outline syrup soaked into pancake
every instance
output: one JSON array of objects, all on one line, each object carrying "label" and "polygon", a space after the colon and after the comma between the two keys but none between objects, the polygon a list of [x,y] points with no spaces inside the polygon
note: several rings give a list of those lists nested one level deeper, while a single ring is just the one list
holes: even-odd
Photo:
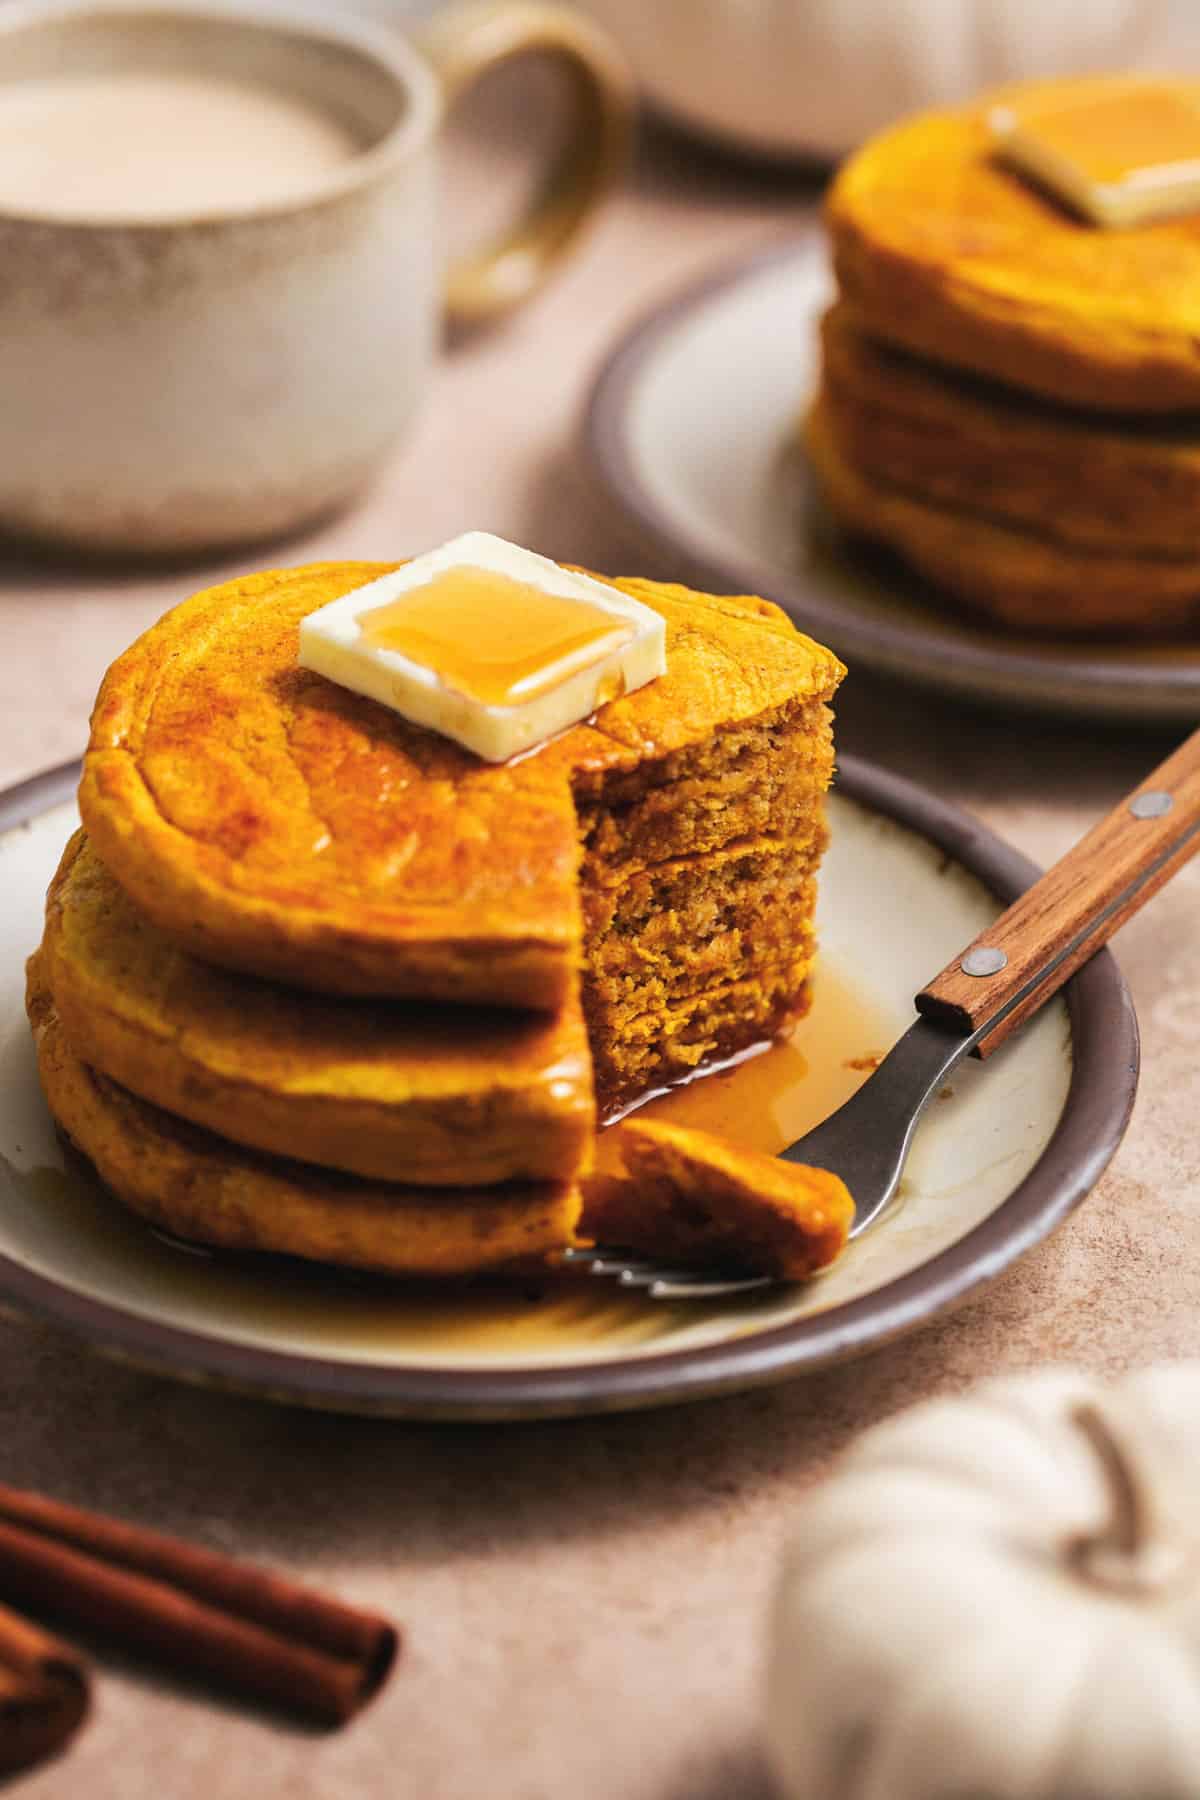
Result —
[{"label": "syrup soaked into pancake", "polygon": [[632,626],[600,608],[491,571],[456,568],[359,617],[364,642],[371,647],[393,651],[437,673],[445,685],[487,705],[511,706],[555,688],[579,669],[621,647],[634,635]]}]

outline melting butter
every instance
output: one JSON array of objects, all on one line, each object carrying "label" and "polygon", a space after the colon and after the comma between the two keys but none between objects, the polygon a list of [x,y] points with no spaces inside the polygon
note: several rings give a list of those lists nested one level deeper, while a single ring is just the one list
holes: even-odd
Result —
[{"label": "melting butter", "polygon": [[1082,82],[1074,93],[1031,94],[994,107],[988,121],[1004,159],[1096,224],[1115,227],[1130,226],[1200,209],[1200,89],[1196,85],[1134,77]]},{"label": "melting butter", "polygon": [[413,723],[453,739],[489,762],[499,762],[526,753],[610,701],[662,675],[666,669],[665,624],[660,614],[608,583],[561,567],[552,561],[485,533],[469,533],[320,609],[300,623],[299,663],[348,689],[391,708]]},{"label": "melting butter", "polygon": [[588,602],[551,593],[533,583],[478,567],[460,567],[447,571],[396,600],[358,615],[363,647],[392,651],[435,671],[446,685],[487,705],[512,706],[547,693],[590,662],[624,648],[634,635],[633,625]]}]

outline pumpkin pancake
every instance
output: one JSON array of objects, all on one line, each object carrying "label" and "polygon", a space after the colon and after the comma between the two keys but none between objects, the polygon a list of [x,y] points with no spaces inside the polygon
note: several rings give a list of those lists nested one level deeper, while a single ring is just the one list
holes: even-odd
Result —
[{"label": "pumpkin pancake", "polygon": [[115,1195],[152,1224],[186,1240],[234,1251],[272,1252],[412,1278],[454,1277],[539,1266],[572,1241],[581,1203],[571,1183],[529,1183],[457,1191],[371,1182],[244,1149],[143,1101],[86,1065],[71,1049],[49,993],[39,957],[30,962],[28,1008],[36,1039],[41,1080],[50,1108],[60,1126]]},{"label": "pumpkin pancake", "polygon": [[1200,213],[1111,231],[1083,221],[996,158],[986,120],[995,102],[1034,96],[1041,102],[1100,96],[1110,77],[1009,88],[961,109],[924,113],[875,138],[845,163],[831,189],[827,212],[838,279],[859,330],[935,359],[1081,408],[1139,412],[1200,411]]},{"label": "pumpkin pancake", "polygon": [[142,913],[201,959],[319,991],[551,1008],[570,1000],[584,958],[575,791],[593,829],[614,804],[633,814],[653,790],[675,783],[677,804],[653,816],[647,842],[655,860],[717,848],[744,832],[739,804],[723,784],[738,755],[765,763],[792,731],[809,745],[808,775],[798,775],[801,811],[827,783],[829,751],[823,704],[842,677],[841,665],[764,601],[714,598],[643,581],[614,584],[662,613],[669,627],[666,675],[607,707],[534,755],[497,767],[298,666],[297,629],[303,616],[395,565],[322,564],[249,577],[195,596],[150,629],[109,671],[98,698],[79,802],[93,848]]},{"label": "pumpkin pancake", "polygon": [[844,456],[864,477],[938,506],[977,513],[1089,550],[1115,550],[1124,555],[1200,558],[1200,421],[1146,418],[1117,419],[1052,407],[992,383],[973,380],[877,342],[856,330],[849,308],[839,302],[826,316],[822,327],[824,402]]},{"label": "pumpkin pancake", "polygon": [[838,1175],[746,1149],[705,1131],[637,1117],[613,1128],[613,1150],[623,1172],[598,1174],[585,1182],[582,1230],[597,1242],[645,1252],[667,1264],[689,1269],[713,1268],[767,1274],[789,1281],[803,1280],[833,1262],[845,1247],[854,1216],[854,1200]]},{"label": "pumpkin pancake", "polygon": [[555,1015],[320,997],[198,963],[140,916],[80,832],[71,839],[48,894],[42,965],[62,1024],[77,1057],[140,1097],[246,1146],[372,1178],[468,1187],[517,1179],[570,1179],[588,1158],[594,1125],[591,1066],[578,1003]]},{"label": "pumpkin pancake", "polygon": [[818,483],[835,518],[848,529],[898,552],[913,568],[972,609],[1013,628],[1039,634],[1148,636],[1183,631],[1200,623],[1200,558],[1171,560],[1083,550],[964,511],[936,506],[866,477],[850,461],[824,399],[819,399],[807,421],[806,444]]}]

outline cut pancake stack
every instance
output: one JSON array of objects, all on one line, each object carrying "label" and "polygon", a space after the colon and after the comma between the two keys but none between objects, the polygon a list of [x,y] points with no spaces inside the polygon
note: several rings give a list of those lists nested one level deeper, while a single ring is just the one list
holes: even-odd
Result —
[{"label": "cut pancake stack", "polygon": [[[850,530],[890,547],[941,590],[1009,628],[1096,636],[1179,634],[1200,626],[1200,214],[1112,231],[1084,222],[997,159],[986,121],[993,99],[970,108],[921,116],[871,142],[843,168],[831,192],[828,215],[840,296],[824,323],[822,387],[806,428],[811,459],[832,513]],[[1103,80],[1007,91],[1014,104],[1032,92],[1040,104],[1106,93]]]},{"label": "cut pancake stack", "polygon": [[765,1037],[802,1008],[813,954],[812,915],[832,752],[827,702],[843,673],[837,661],[760,600],[721,600],[646,583],[620,583],[668,620],[668,674],[523,760],[498,768],[297,666],[296,630],[303,615],[385,571],[357,563],[261,575],[198,596],[169,614],[113,666],[98,700],[80,800],[85,828],[69,844],[48,896],[44,943],[29,965],[29,1002],[45,1093],[60,1124],[115,1193],[158,1226],[185,1239],[416,1276],[456,1276],[541,1265],[575,1240],[597,1118],[695,1066]]}]

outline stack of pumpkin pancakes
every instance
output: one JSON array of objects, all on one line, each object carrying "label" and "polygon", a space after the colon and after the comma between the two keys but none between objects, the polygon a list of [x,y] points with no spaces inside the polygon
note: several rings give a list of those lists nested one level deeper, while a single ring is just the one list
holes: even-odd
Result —
[{"label": "stack of pumpkin pancakes", "polygon": [[143,636],[108,672],[97,703],[80,796],[82,820],[49,890],[43,944],[29,964],[29,1002],[44,1089],[59,1124],[118,1196],[161,1228],[189,1240],[418,1276],[453,1276],[541,1264],[574,1241],[597,1119],[711,1058],[764,1038],[805,1007],[817,867],[825,842],[823,797],[833,771],[829,701],[844,670],[770,604],[630,580],[615,583],[666,619],[668,673],[528,756],[498,767],[299,666],[296,631],[303,616],[385,573],[392,565],[330,564],[250,577],[189,599]]},{"label": "stack of pumpkin pancakes", "polygon": [[923,115],[873,140],[844,166],[831,191],[827,213],[840,296],[823,323],[823,385],[807,426],[809,452],[831,511],[849,529],[892,548],[938,588],[1002,624],[1023,630],[1086,635],[1180,633],[1200,623],[1200,213],[1124,229],[1102,229],[1077,217],[997,157],[987,119],[997,100],[1048,107],[1116,98],[1108,81],[1097,78],[1007,90],[969,108]]}]

